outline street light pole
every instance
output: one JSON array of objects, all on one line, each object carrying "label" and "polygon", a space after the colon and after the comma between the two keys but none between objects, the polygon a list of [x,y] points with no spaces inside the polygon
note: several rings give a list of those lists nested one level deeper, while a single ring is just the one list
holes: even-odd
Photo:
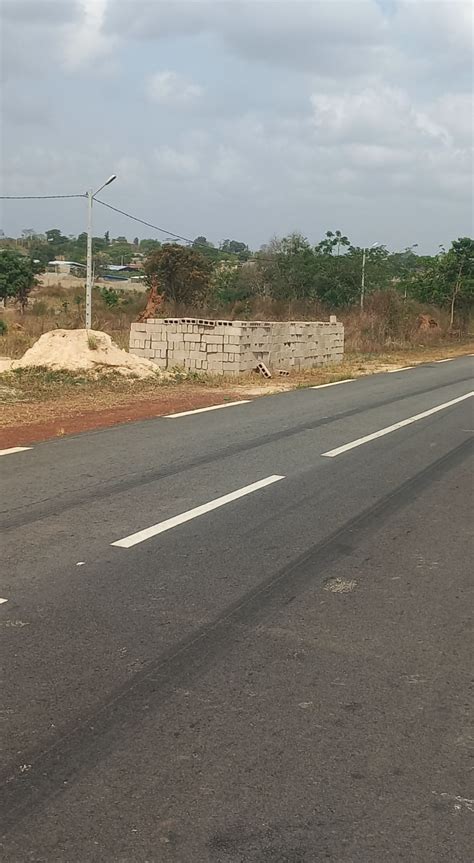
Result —
[{"label": "street light pole", "polygon": [[110,176],[106,182],[94,192],[90,189],[87,193],[88,218],[87,221],[87,248],[86,271],[86,297],[85,326],[86,330],[91,329],[92,323],[92,231],[92,211],[93,201],[96,195],[104,188],[116,179],[116,174]]},{"label": "street light pole", "polygon": [[365,288],[365,276],[366,254],[366,248],[363,249],[362,266],[361,285],[360,304],[361,312],[364,308]]},{"label": "street light pole", "polygon": [[87,248],[86,271],[86,298],[85,321],[85,326],[86,330],[91,329],[92,321],[92,213],[93,191],[89,190],[87,193],[88,219],[87,224]]}]

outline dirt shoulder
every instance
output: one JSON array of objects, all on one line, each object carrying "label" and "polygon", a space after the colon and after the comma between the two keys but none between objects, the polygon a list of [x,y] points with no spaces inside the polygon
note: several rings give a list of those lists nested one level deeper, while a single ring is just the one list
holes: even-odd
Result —
[{"label": "dirt shoulder", "polygon": [[99,377],[33,369],[0,374],[0,448],[23,445],[60,436],[108,427],[119,423],[128,422],[259,396],[301,387],[314,385],[381,372],[394,368],[474,353],[474,343],[395,352],[379,355],[347,355],[343,364],[317,368],[306,372],[264,381],[256,375],[246,375],[236,379],[200,379],[165,382],[131,380],[115,375]]}]

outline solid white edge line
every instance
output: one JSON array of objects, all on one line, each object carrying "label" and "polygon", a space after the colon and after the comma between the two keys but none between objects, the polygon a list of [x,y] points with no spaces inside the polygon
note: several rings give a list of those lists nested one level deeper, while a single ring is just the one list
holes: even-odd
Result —
[{"label": "solid white edge line", "polygon": [[183,513],[128,536],[112,543],[110,545],[125,548],[129,548],[152,537],[169,530],[177,526],[209,512],[285,478],[283,475],[271,475],[271,476],[241,488]]},{"label": "solid white edge line", "polygon": [[1,449],[0,452],[0,456],[26,451],[32,449],[32,447],[11,447],[13,448]]},{"label": "solid white edge line", "polygon": [[474,391],[471,392],[413,416],[387,427],[329,451],[322,453],[322,456],[331,458],[376,439],[438,412],[474,396]]},{"label": "solid white edge line", "polygon": [[0,598],[0,604],[6,603],[8,600],[4,598]]},{"label": "solid white edge line", "polygon": [[248,400],[242,400],[220,404],[202,408],[181,412],[173,414],[167,415],[163,418],[169,418],[173,419],[191,415],[233,406],[250,403],[251,400],[247,399]]},{"label": "solid white edge line", "polygon": [[402,367],[394,369],[389,369],[388,368],[387,373],[393,373],[411,369],[415,368],[415,366],[410,366],[406,367]]},{"label": "solid white edge line", "polygon": [[328,383],[320,385],[311,386],[310,388],[312,389],[316,389],[334,386],[336,385],[354,381],[356,379],[343,379],[345,380],[341,380]]},{"label": "solid white edge line", "polygon": [[438,363],[443,363],[454,360],[455,358],[453,357],[451,358],[441,359],[434,362]]}]

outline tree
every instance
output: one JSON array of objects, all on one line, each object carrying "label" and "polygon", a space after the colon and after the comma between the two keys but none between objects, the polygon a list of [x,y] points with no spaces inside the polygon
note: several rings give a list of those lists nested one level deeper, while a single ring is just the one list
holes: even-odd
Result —
[{"label": "tree", "polygon": [[0,298],[5,301],[9,298],[13,298],[20,306],[23,313],[28,302],[28,297],[31,290],[37,283],[35,275],[43,270],[42,268],[34,263],[30,257],[22,255],[13,250],[5,250],[0,253]]},{"label": "tree", "polygon": [[265,283],[267,287],[266,292],[276,299],[287,300],[316,298],[316,283],[317,263],[315,255],[307,239],[299,233],[294,233],[280,240],[275,239],[270,243],[261,259],[264,272]]},{"label": "tree", "polygon": [[105,244],[108,246],[110,243],[110,234],[109,230],[107,230],[104,235]]},{"label": "tree", "polygon": [[111,258],[109,254],[102,251],[100,251],[95,254],[93,258],[93,262],[94,274],[95,278],[102,278],[107,271],[108,266],[111,262]]},{"label": "tree", "polygon": [[61,254],[68,245],[69,239],[61,233],[60,229],[51,229],[46,231],[46,238],[51,251],[51,259],[55,257],[57,254]]},{"label": "tree", "polygon": [[193,242],[193,248],[205,247],[208,246],[212,247],[212,243],[209,242],[205,236],[199,235],[201,236],[196,237]]},{"label": "tree", "polygon": [[120,298],[118,292],[112,288],[106,286],[102,286],[100,290],[100,294],[105,304],[109,308],[114,308],[118,306],[120,302]]},{"label": "tree", "polygon": [[44,268],[51,259],[50,255],[51,251],[47,243],[43,242],[39,242],[35,240],[31,245],[28,252],[29,256],[33,261],[38,261]]},{"label": "tree", "polygon": [[194,239],[192,244],[192,248],[198,251],[202,254],[209,259],[213,261],[217,261],[222,260],[222,256],[219,255],[219,252],[211,242],[207,240],[206,236],[199,236]]},{"label": "tree", "polygon": [[410,289],[413,296],[423,302],[429,303],[450,309],[450,326],[453,327],[456,309],[466,313],[471,310],[474,303],[474,240],[468,237],[464,237],[453,241],[449,250],[441,253],[430,262],[422,271],[415,273],[410,284]]},{"label": "tree", "polygon": [[209,290],[212,267],[206,257],[196,250],[175,244],[168,244],[153,252],[148,256],[145,262],[146,282],[151,286],[157,277],[161,289],[168,301],[190,305],[198,304],[202,302]]},{"label": "tree", "polygon": [[134,254],[133,247],[126,242],[115,242],[108,247],[107,248],[107,253],[109,256],[112,263],[120,265],[125,265],[130,263]]},{"label": "tree", "polygon": [[139,247],[139,242],[140,242],[138,237],[135,237],[133,241],[133,245],[136,247]]},{"label": "tree", "polygon": [[24,241],[24,245],[26,246],[30,245],[30,244],[36,233],[34,229],[30,228],[27,228],[22,230],[22,237]]},{"label": "tree", "polygon": [[339,258],[341,246],[346,247],[350,247],[350,242],[347,236],[343,235],[339,229],[334,232],[327,230],[325,237],[316,247],[316,251],[322,254],[332,255],[335,248],[337,251],[337,256]]},{"label": "tree", "polygon": [[250,256],[250,252],[247,244],[236,240],[224,239],[220,244],[220,250],[226,253],[238,256],[239,260],[246,261]]},{"label": "tree", "polygon": [[142,239],[139,244],[139,249],[142,253],[147,255],[151,252],[160,248],[162,244],[159,240],[155,239]]}]

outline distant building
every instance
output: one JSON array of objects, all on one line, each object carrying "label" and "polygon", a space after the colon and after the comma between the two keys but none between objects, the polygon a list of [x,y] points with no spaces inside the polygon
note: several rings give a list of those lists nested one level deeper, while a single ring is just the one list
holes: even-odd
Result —
[{"label": "distant building", "polygon": [[76,275],[82,275],[84,270],[86,269],[85,265],[77,262],[61,260],[58,259],[48,262],[47,269],[48,272],[65,275],[69,274]]}]

